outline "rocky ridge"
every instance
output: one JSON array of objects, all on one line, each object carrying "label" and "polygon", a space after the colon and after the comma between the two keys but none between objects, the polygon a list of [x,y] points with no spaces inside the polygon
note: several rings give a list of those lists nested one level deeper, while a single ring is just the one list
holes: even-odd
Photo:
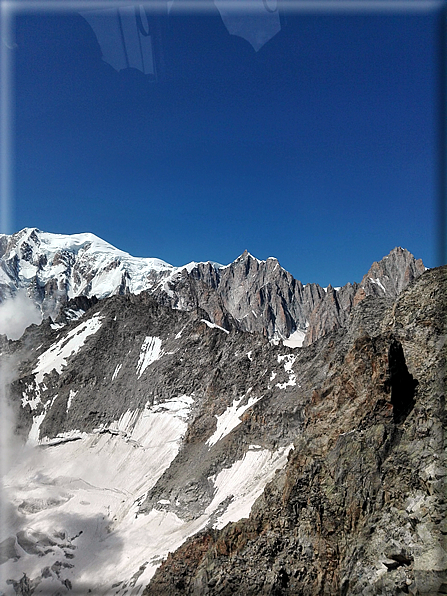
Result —
[{"label": "rocky ridge", "polygon": [[12,358],[19,367],[10,388],[10,402],[16,414],[16,432],[27,441],[27,450],[6,475],[7,524],[0,537],[3,594],[56,594],[63,590],[102,594],[227,594],[442,594],[446,583],[445,535],[444,380],[444,337],[446,268],[427,271],[403,291],[397,300],[371,295],[354,306],[347,324],[298,351],[268,341],[263,335],[223,329],[209,320],[200,308],[190,312],[168,309],[146,293],[111,297],[105,300],[75,299],[68,310],[80,316],[61,325],[48,321],[30,327],[20,341],[2,341],[2,361]]},{"label": "rocky ridge", "polygon": [[175,309],[190,311],[200,308],[206,312],[210,321],[226,328],[263,334],[270,339],[286,339],[292,337],[296,345],[308,345],[328,332],[344,325],[349,318],[352,308],[367,296],[385,296],[395,299],[403,288],[425,270],[421,260],[417,260],[406,250],[399,247],[392,250],[389,255],[373,265],[360,283],[348,284],[340,288],[323,288],[313,283],[304,285],[281,267],[274,257],[261,262],[246,251],[231,264],[224,266],[210,262],[189,264],[183,267],[174,267],[158,259],[134,258],[89,233],[67,236],[51,234],[28,228],[11,236],[0,236],[0,299],[5,299],[21,288],[38,304],[44,314],[60,322],[61,308],[71,299],[81,296],[103,298],[108,296],[147,291],[160,303]]},{"label": "rocky ridge", "polygon": [[[20,341],[1,341],[2,362],[14,361],[17,369],[9,389],[10,407],[14,409],[15,432],[27,446],[4,479],[9,513],[0,537],[4,583],[4,594],[13,594],[25,572],[36,594],[56,594],[67,580],[74,589],[109,595],[113,583],[115,594],[125,594],[131,584],[140,593],[167,552],[204,527],[219,527],[244,515],[277,469],[283,466],[301,419],[292,398],[296,380],[291,368],[294,358],[292,349],[271,343],[264,337],[234,330],[230,332],[209,321],[202,309],[191,312],[168,309],[144,292],[138,295],[113,296],[104,300],[76,299],[69,306],[70,315],[81,305],[87,312],[60,324],[48,321],[29,327]],[[134,552],[129,562],[110,568],[120,545]],[[146,535],[159,536],[157,544],[146,545]],[[84,554],[93,549],[95,562]]]}]

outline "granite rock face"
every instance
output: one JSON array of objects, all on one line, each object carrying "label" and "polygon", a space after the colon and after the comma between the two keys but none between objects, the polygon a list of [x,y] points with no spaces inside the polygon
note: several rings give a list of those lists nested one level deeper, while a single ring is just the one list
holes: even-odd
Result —
[{"label": "granite rock face", "polygon": [[309,315],[318,303],[324,298],[325,290],[316,284],[308,284],[304,286],[281,267],[276,259],[270,258],[265,261],[260,261],[245,251],[241,256],[228,266],[218,269],[213,268],[210,264],[197,264],[189,273],[185,272],[168,283],[169,295],[164,289],[154,293],[155,297],[173,307],[188,310],[194,307],[201,307],[217,324],[235,326],[239,329],[253,333],[261,333],[269,338],[285,338],[298,329],[305,333]]},{"label": "granite rock face", "polygon": [[364,288],[368,295],[387,295],[396,296],[411,282],[424,272],[425,268],[421,259],[415,260],[412,254],[398,246],[379,262],[374,262],[367,274],[366,274],[359,285]]},{"label": "granite rock face", "polygon": [[404,290],[393,305],[383,298],[368,297],[358,303],[346,328],[327,335],[299,353],[293,368],[300,381],[300,390],[295,393],[296,404],[302,413],[302,424],[285,468],[277,474],[254,505],[249,518],[226,526],[221,530],[208,530],[190,539],[162,564],[144,593],[148,595],[245,595],[386,594],[445,594],[447,585],[445,415],[445,330],[447,269],[439,268],[426,273]]},{"label": "granite rock face", "polygon": [[421,260],[417,260],[407,250],[397,247],[379,262],[374,262],[370,269],[359,284],[347,284],[335,291],[330,285],[325,295],[310,314],[309,321],[309,328],[304,341],[304,345],[308,345],[331,330],[344,326],[347,321],[354,306],[368,296],[383,296],[395,299],[406,286],[424,272],[425,268]]},{"label": "granite rock face", "polygon": [[44,233],[36,229],[25,229],[12,236],[0,235],[0,301],[16,293],[18,289],[25,290],[45,315],[57,320],[68,300],[81,296],[101,298],[113,295],[137,294],[143,291],[149,292],[158,302],[175,309],[190,311],[200,308],[206,312],[210,321],[226,328],[263,334],[270,339],[287,339],[294,333],[298,335],[298,344],[308,345],[325,334],[344,325],[353,307],[367,296],[385,296],[393,299],[414,279],[425,270],[421,261],[415,259],[406,249],[396,248],[379,262],[375,262],[360,283],[348,284],[336,290],[330,286],[325,289],[314,283],[304,285],[282,268],[275,257],[261,262],[246,251],[231,264],[224,266],[211,262],[191,263],[183,267],[174,267],[158,259],[135,258],[103,241],[92,234],[80,234],[69,236]]}]

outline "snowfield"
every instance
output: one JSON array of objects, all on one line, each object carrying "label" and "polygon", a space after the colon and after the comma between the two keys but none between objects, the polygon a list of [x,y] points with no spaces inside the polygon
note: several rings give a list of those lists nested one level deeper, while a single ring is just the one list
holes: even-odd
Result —
[{"label": "snowfield", "polygon": [[261,399],[260,397],[256,398],[252,397],[249,398],[246,404],[240,406],[244,396],[234,400],[232,405],[220,416],[216,416],[217,420],[217,427],[212,436],[205,442],[210,446],[215,444],[229,433],[241,423],[241,417],[246,410],[247,410]]},{"label": "snowfield", "polygon": [[[138,514],[139,505],[179,452],[195,396],[181,395],[163,403],[146,406],[143,410],[127,411],[118,420],[91,433],[72,431],[51,439],[44,438],[37,441],[38,429],[33,426],[28,444],[18,461],[3,478],[3,508],[1,517],[0,540],[4,557],[9,559],[0,566],[1,577],[0,589],[5,596],[15,596],[14,585],[5,581],[9,578],[19,581],[24,572],[30,579],[44,575],[33,593],[47,596],[60,590],[62,594],[70,587],[100,595],[140,595],[164,557],[182,544],[186,538],[206,527],[212,518],[213,527],[219,528],[248,515],[253,504],[277,469],[284,466],[291,446],[272,452],[252,444],[243,458],[210,479],[215,489],[213,500],[199,518],[185,522],[164,507],[168,503],[162,500],[146,515]],[[258,400],[251,398],[242,407],[240,398],[218,419],[218,428],[210,441],[210,447],[239,424],[241,414]],[[39,427],[47,409],[34,420]],[[226,509],[221,504],[227,499]]]},{"label": "snowfield", "polygon": [[64,337],[54,344],[45,352],[39,357],[36,368],[32,371],[36,376],[36,383],[39,385],[43,382],[44,376],[54,370],[59,373],[66,364],[69,357],[75,354],[82,347],[89,336],[95,333],[100,329],[102,321],[97,313],[90,319],[74,328]]},{"label": "snowfield", "polygon": [[139,360],[137,366],[137,371],[138,379],[142,375],[147,367],[161,357],[163,353],[161,346],[162,342],[160,338],[148,336],[145,339],[141,348]]}]

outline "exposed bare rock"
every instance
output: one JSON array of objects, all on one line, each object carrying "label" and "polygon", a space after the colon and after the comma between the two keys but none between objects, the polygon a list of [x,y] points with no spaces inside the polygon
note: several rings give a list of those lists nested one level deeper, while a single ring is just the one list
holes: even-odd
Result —
[{"label": "exposed bare rock", "polygon": [[369,271],[363,278],[360,284],[348,284],[336,290],[329,286],[326,294],[311,313],[309,320],[309,328],[303,345],[308,345],[328,332],[345,325],[353,308],[368,296],[384,296],[392,299],[396,298],[405,287],[425,271],[425,267],[420,259],[416,260],[410,252],[397,246],[379,262],[374,262]]},{"label": "exposed bare rock", "polygon": [[397,296],[410,283],[426,270],[421,259],[416,260],[409,251],[400,247],[396,247],[385,257],[381,261],[373,263],[369,271],[363,278],[360,287],[365,289],[367,295],[390,296]]},{"label": "exposed bare rock", "polygon": [[[0,338],[2,363],[14,363],[8,403],[15,417],[15,437],[28,441],[21,460],[6,475],[7,525],[0,538],[2,571],[8,583],[1,588],[7,596],[18,590],[52,595],[65,591],[121,596],[131,593],[174,595],[411,594],[441,594],[446,580],[445,532],[444,383],[444,343],[446,268],[419,274],[396,298],[397,282],[382,294],[370,294],[366,282],[362,299],[354,300],[360,286],[348,286],[339,290],[300,285],[271,258],[262,263],[246,253],[226,268],[204,263],[166,274],[162,265],[158,287],[137,293],[127,292],[100,299],[76,295],[61,307],[58,319],[29,327],[19,341]],[[316,335],[308,346],[295,350],[268,338],[298,319],[304,324],[312,318]],[[413,263],[406,253],[398,250],[390,262]],[[81,237],[79,250],[89,253],[88,239]],[[92,277],[92,287],[100,287],[100,273]],[[385,276],[393,271],[378,263]]]},{"label": "exposed bare rock", "polygon": [[252,333],[261,333],[270,339],[286,339],[296,332],[301,340],[295,345],[309,345],[318,338],[346,324],[353,308],[368,296],[384,296],[393,299],[413,280],[425,270],[421,260],[416,260],[406,249],[396,248],[379,262],[375,262],[360,283],[349,283],[335,290],[331,285],[324,289],[314,282],[304,285],[281,267],[277,259],[258,260],[246,251],[231,264],[224,266],[212,262],[192,263],[182,267],[174,267],[158,259],[135,258],[91,234],[60,235],[44,233],[36,229],[25,229],[11,236],[0,235],[0,301],[14,295],[21,287],[39,307],[44,315],[57,319],[69,300],[82,296],[99,299],[114,295],[149,293],[160,303],[178,310],[191,311],[201,308],[211,321],[229,330],[235,328]]},{"label": "exposed bare rock", "polygon": [[199,263],[189,273],[185,270],[170,280],[167,288],[161,286],[154,294],[156,299],[173,307],[185,310],[200,307],[218,324],[232,324],[241,330],[261,333],[270,338],[274,337],[285,338],[298,328],[305,332],[309,314],[325,294],[324,290],[316,284],[303,285],[280,266],[276,259],[270,258],[265,261],[260,261],[245,251],[241,256],[228,266],[217,269],[208,263]]},{"label": "exposed bare rock", "polygon": [[226,526],[221,530],[206,530],[188,541],[162,564],[144,593],[148,596],[211,595],[362,595],[397,594],[430,595],[446,593],[447,580],[446,520],[445,396],[445,339],[447,268],[439,268],[425,273],[403,291],[392,306],[386,298],[367,297],[356,306],[346,327],[327,335],[301,351],[293,367],[300,380],[300,390],[295,393],[296,404],[303,412],[302,424],[287,465],[266,488],[254,506],[249,518]]}]

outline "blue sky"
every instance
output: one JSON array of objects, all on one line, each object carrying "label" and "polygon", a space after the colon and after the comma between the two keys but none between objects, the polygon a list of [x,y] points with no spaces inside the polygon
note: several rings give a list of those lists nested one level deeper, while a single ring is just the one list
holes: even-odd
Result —
[{"label": "blue sky", "polygon": [[[14,128],[14,198],[10,232],[29,226],[56,233],[92,232],[135,256],[158,257],[178,266],[193,260],[213,260],[227,265],[246,249],[261,260],[276,255],[282,266],[303,282],[338,285],[360,280],[373,261],[381,258],[395,246],[404,246],[429,267],[439,264],[437,255],[439,98],[436,36],[439,11],[290,11],[276,15],[280,30],[256,51],[246,38],[230,34],[216,8],[204,14],[176,11],[176,0],[169,16],[147,24],[143,14],[141,24],[160,37],[135,37],[145,52],[151,40],[157,73],[147,59],[144,68],[128,68],[111,33],[112,11],[95,19],[84,11],[19,13],[15,25]],[[273,0],[266,5],[275,10]]]}]

